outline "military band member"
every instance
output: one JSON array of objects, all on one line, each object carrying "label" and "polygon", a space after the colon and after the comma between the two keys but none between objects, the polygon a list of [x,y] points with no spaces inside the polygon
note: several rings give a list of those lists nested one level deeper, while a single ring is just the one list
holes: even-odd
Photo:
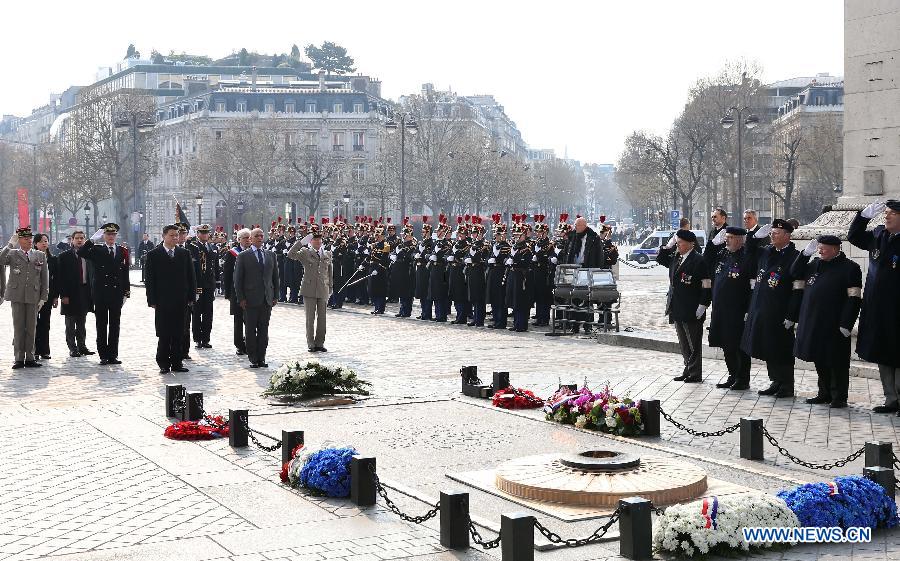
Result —
[{"label": "military band member", "polygon": [[459,325],[467,324],[470,310],[470,304],[464,268],[464,260],[468,255],[470,244],[468,238],[468,224],[463,223],[463,217],[459,216],[457,220],[457,228],[456,241],[451,243],[446,256],[448,281],[449,299],[453,302],[456,317],[452,323]]},{"label": "military band member", "polygon": [[487,328],[494,329],[502,329],[507,328],[508,320],[508,306],[506,296],[506,262],[510,255],[512,247],[506,239],[507,227],[499,213],[495,213],[492,217],[493,223],[492,231],[494,242],[491,247],[491,253],[487,261],[488,272],[487,277],[487,298],[491,308],[492,322]]},{"label": "military band member", "polygon": [[213,317],[213,305],[215,298],[215,292],[216,280],[219,274],[219,266],[218,251],[209,239],[210,233],[210,225],[202,224],[196,230],[197,238],[186,244],[192,258],[196,285],[196,300],[194,304],[192,313],[193,337],[196,349],[212,348],[210,342]]},{"label": "military band member", "polygon": [[414,254],[416,279],[415,298],[419,299],[421,312],[416,319],[425,320],[431,320],[433,317],[433,302],[430,295],[429,287],[430,283],[429,279],[430,271],[430,256],[433,251],[434,244],[434,240],[432,236],[432,226],[427,221],[428,217],[423,215],[422,239],[418,247],[418,252]]},{"label": "military band member", "polygon": [[[797,358],[814,363],[818,376],[818,392],[815,397],[807,399],[807,403],[816,404],[830,403],[831,408],[843,408],[847,406],[851,344],[850,335],[859,313],[861,304],[862,275],[860,266],[840,252],[841,240],[834,235],[823,235],[811,241],[797,258],[792,267],[792,275],[804,284],[794,351]],[[810,258],[818,249],[819,259],[810,262]]]},{"label": "military band member", "polygon": [[120,228],[116,223],[106,223],[77,251],[79,256],[92,263],[94,273],[92,277],[92,299],[94,303],[97,338],[97,349],[101,365],[111,364],[116,365],[122,363],[118,359],[121,311],[126,299],[130,296],[128,253],[126,249],[115,242]]},{"label": "military band member", "polygon": [[[353,258],[348,256],[348,239],[342,228],[336,235],[337,236],[331,243],[329,248],[332,254],[333,280],[332,282],[333,292],[330,298],[330,306],[333,310],[342,308],[346,297],[346,291],[340,291],[354,270],[348,268],[348,261]],[[343,225],[343,223],[339,223],[339,227]]]},{"label": "military band member", "polygon": [[[855,246],[868,252],[869,264],[860,319],[856,352],[863,359],[878,365],[885,401],[883,405],[876,406],[873,410],[877,413],[896,413],[900,407],[897,400],[900,393],[900,266],[900,235],[900,201],[873,202],[857,214],[849,229],[848,240]],[[884,223],[869,231],[868,226],[871,219],[884,217]]]},{"label": "military band member", "polygon": [[[35,334],[38,311],[49,298],[49,272],[45,254],[32,248],[33,234],[28,226],[16,230],[9,242],[0,252],[0,304],[4,300],[8,300],[12,309],[14,358],[13,369],[42,366],[35,358]],[[9,280],[7,284],[5,268],[8,264],[9,270]]]},{"label": "military band member", "polygon": [[65,330],[67,346],[71,357],[77,357],[96,354],[87,348],[85,324],[87,313],[93,311],[90,276],[92,276],[88,262],[76,253],[85,244],[86,235],[83,231],[77,230],[72,235],[72,247],[59,255],[60,280],[59,289],[61,300],[61,313],[65,318]]},{"label": "military band member", "polygon": [[418,252],[418,242],[413,236],[413,229],[406,218],[402,232],[403,239],[394,249],[390,257],[392,262],[389,288],[391,296],[399,301],[400,306],[396,317],[411,317],[416,278],[414,255]]},{"label": "military band member", "polygon": [[472,321],[468,323],[469,326],[484,327],[486,314],[487,282],[487,262],[491,255],[491,244],[485,240],[485,230],[481,217],[475,217],[473,229],[473,240],[468,253],[464,260],[467,290],[473,313]]},{"label": "military band member", "polygon": [[704,258],[694,250],[697,237],[691,230],[678,230],[666,245],[659,252],[657,262],[669,269],[669,279],[670,285],[667,297],[666,313],[669,318],[669,322],[675,326],[684,361],[684,371],[673,380],[688,383],[698,383],[702,381],[702,332],[707,310],[711,301],[712,282]]},{"label": "military band member", "polygon": [[778,398],[794,396],[794,327],[797,321],[802,294],[795,284],[795,280],[791,273],[791,266],[799,254],[790,238],[794,227],[784,219],[774,219],[769,234],[772,243],[757,253],[756,277],[751,282],[753,289],[742,336],[741,349],[750,356],[765,361],[770,383],[767,388],[759,391],[759,395],[773,395]]}]

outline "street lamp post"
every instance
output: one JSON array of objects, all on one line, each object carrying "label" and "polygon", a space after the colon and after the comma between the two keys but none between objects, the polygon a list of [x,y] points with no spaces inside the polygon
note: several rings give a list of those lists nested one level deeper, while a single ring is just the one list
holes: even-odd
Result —
[{"label": "street lamp post", "polygon": [[201,225],[202,219],[202,209],[203,197],[202,193],[198,193],[195,197],[195,202],[197,206],[197,226]]},{"label": "street lamp post", "polygon": [[[343,195],[343,201],[345,208],[345,220],[348,218],[346,218],[349,214],[349,205],[351,198],[351,196],[349,192],[345,192]],[[401,221],[402,223],[402,218]]]},{"label": "street lamp post", "polygon": [[739,213],[743,212],[743,183],[742,160],[742,127],[746,127],[749,131],[756,127],[759,123],[758,117],[750,112],[751,108],[747,106],[740,108],[732,106],[721,120],[721,124],[724,129],[729,129],[736,123],[738,124],[737,139],[738,164],[737,185],[737,203],[738,207],[735,211]]},{"label": "street lamp post", "polygon": [[399,124],[395,121],[393,113],[385,125],[385,128],[392,133],[396,132],[399,127],[401,138],[401,163],[400,208],[400,218],[401,223],[406,216],[406,197],[405,174],[405,137],[407,130],[412,134],[416,134],[418,129],[417,124],[412,116],[404,113],[399,113]]},{"label": "street lamp post", "polygon": [[86,203],[84,208],[85,218],[85,233],[87,236],[91,236],[90,227],[90,214],[91,208],[89,204],[90,203]]}]

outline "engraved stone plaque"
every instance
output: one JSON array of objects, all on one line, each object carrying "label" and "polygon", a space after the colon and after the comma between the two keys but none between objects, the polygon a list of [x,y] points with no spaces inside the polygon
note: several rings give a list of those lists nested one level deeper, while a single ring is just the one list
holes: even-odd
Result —
[{"label": "engraved stone plaque", "polygon": [[876,170],[865,170],[863,179],[864,195],[884,195],[884,190],[883,182],[884,180],[884,174],[883,170],[880,169]]}]

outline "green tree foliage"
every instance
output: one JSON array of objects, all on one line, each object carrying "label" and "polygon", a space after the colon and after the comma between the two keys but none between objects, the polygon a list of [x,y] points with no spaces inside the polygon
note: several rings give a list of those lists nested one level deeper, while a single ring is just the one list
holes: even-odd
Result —
[{"label": "green tree foliage", "polygon": [[326,41],[319,47],[312,44],[307,45],[305,49],[305,54],[312,62],[314,67],[318,69],[323,70],[330,74],[342,74],[355,72],[354,63],[354,59],[348,55],[346,49],[332,42]]}]

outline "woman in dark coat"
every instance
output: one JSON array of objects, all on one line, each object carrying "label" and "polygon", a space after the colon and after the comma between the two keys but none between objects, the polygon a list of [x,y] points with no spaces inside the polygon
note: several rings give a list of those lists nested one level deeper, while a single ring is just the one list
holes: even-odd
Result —
[{"label": "woman in dark coat", "polygon": [[58,263],[58,258],[49,252],[49,237],[45,234],[39,233],[34,236],[34,249],[45,252],[49,271],[49,291],[48,298],[38,313],[35,335],[35,354],[46,360],[51,359],[49,343],[50,319],[53,308],[57,307],[59,294]]}]

